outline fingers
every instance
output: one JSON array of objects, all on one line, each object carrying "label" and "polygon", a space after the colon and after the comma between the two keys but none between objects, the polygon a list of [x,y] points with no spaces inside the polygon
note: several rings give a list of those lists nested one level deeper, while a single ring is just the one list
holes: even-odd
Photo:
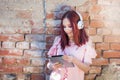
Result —
[{"label": "fingers", "polygon": [[65,60],[69,59],[68,58],[67,54],[66,56],[65,54],[62,58]]},{"label": "fingers", "polygon": [[62,58],[67,61],[70,62],[72,62],[73,58],[74,57],[70,56],[64,55]]},{"label": "fingers", "polygon": [[62,64],[58,62],[57,62],[53,65],[53,69],[56,70],[57,70],[57,69],[62,67]]}]

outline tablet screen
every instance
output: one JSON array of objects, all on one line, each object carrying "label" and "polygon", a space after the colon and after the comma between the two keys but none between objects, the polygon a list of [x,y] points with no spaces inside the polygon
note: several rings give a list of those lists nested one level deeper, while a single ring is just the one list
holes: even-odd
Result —
[{"label": "tablet screen", "polygon": [[74,64],[71,62],[69,62],[63,59],[62,56],[64,55],[54,55],[56,56],[49,57],[50,61],[53,63],[57,63],[58,62],[64,66],[62,67],[74,67]]}]

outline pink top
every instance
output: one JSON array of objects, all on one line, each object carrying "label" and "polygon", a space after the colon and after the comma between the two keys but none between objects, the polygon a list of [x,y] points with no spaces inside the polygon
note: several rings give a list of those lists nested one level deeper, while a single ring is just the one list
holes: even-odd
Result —
[{"label": "pink top", "polygon": [[[92,45],[90,41],[86,43],[86,44],[79,47],[73,43],[70,43],[70,46],[67,46],[63,52],[60,45],[60,38],[61,40],[60,36],[57,36],[54,41],[53,45],[50,49],[48,53],[49,57],[51,55],[64,55],[64,54],[72,56],[85,63],[90,64],[92,63],[92,58],[95,58],[96,56],[96,54],[95,49],[90,45]],[[51,79],[53,78],[49,79],[52,80],[84,80],[84,72],[81,70],[75,65],[75,67],[64,68],[60,68],[58,71],[59,71],[59,75],[60,75],[62,79],[59,79],[54,74],[54,76],[55,77],[58,79]],[[53,76],[53,73],[57,72],[55,71],[53,71],[51,75],[51,77],[52,77],[53,77],[52,74]],[[66,75],[67,77],[67,79],[63,79]],[[55,51],[56,49],[57,46],[57,51]]]}]

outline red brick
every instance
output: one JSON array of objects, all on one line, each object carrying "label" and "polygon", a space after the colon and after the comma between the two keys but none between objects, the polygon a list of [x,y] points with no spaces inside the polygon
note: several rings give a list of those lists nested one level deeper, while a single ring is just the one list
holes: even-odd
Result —
[{"label": "red brick", "polygon": [[96,74],[90,74],[85,76],[85,80],[95,80],[95,78]]},{"label": "red brick", "polygon": [[102,50],[96,50],[97,56],[96,58],[100,58],[102,55]]},{"label": "red brick", "polygon": [[30,59],[24,58],[20,58],[22,59],[17,59],[17,65],[25,65],[23,66],[27,65],[30,65]]},{"label": "red brick", "polygon": [[99,74],[101,71],[101,67],[91,67],[89,71],[89,73],[95,73]]},{"label": "red brick", "polygon": [[94,59],[92,65],[96,65],[99,66],[104,65],[108,65],[108,59],[98,58],[100,59]]},{"label": "red brick", "polygon": [[19,66],[5,66],[4,68],[4,72],[9,73],[21,73],[23,68]]},{"label": "red brick", "polygon": [[83,20],[85,20],[85,21],[89,20],[89,13],[85,12],[83,14],[82,12]]},{"label": "red brick", "polygon": [[20,34],[0,34],[0,41],[23,41],[24,39],[24,35]]},{"label": "red brick", "polygon": [[89,21],[84,21],[84,27],[87,28],[89,27]]},{"label": "red brick", "polygon": [[32,59],[31,61],[31,65],[34,66],[43,66],[45,62],[46,61],[42,58],[38,59]]},{"label": "red brick", "polygon": [[2,48],[15,48],[15,42],[3,42],[2,44]]},{"label": "red brick", "polygon": [[1,34],[0,35],[0,41],[5,41],[9,39],[9,36]]},{"label": "red brick", "polygon": [[34,24],[34,23],[33,19],[29,19],[31,20],[28,20],[31,26],[35,25]]},{"label": "red brick", "polygon": [[22,34],[26,34],[31,33],[31,28],[28,26],[31,26],[30,22],[26,20],[27,21],[24,21],[22,22],[23,26],[18,28],[16,31],[15,29],[16,33]]},{"label": "red brick", "polygon": [[[11,34],[16,33],[16,31],[17,27],[8,26],[10,27],[6,26],[1,26],[0,29],[0,33],[5,34]],[[14,22],[15,22],[15,21],[14,20]]]},{"label": "red brick", "polygon": [[16,65],[16,60],[17,62],[16,58],[4,58],[3,60],[3,64],[6,65]]},{"label": "red brick", "polygon": [[[7,34],[14,34],[18,33],[18,34],[31,33],[31,27],[28,26],[31,26],[30,22],[27,20],[21,21],[17,21],[19,22],[12,20],[17,24],[14,26],[9,26],[11,27],[6,26],[4,27],[3,25],[2,31],[0,33]],[[22,24],[22,25],[19,24],[23,23]]]},{"label": "red brick", "polygon": [[26,73],[39,73],[43,72],[43,68],[41,67],[24,67],[23,72]]},{"label": "red brick", "polygon": [[103,42],[103,36],[95,35],[94,36],[90,36],[90,38],[91,38],[93,42]]},{"label": "red brick", "polygon": [[7,55],[12,56],[10,55],[15,56],[22,56],[23,55],[23,51],[18,49],[0,49],[0,56],[9,56]]},{"label": "red brick", "polygon": [[109,50],[109,43],[96,43],[96,49],[99,50]]},{"label": "red brick", "polygon": [[98,29],[97,30],[97,35],[111,35],[112,33],[111,29],[107,28],[100,28]]},{"label": "red brick", "polygon": [[46,46],[46,50],[48,50],[52,47],[53,43],[52,41],[51,43],[47,43]]},{"label": "red brick", "polygon": [[0,49],[0,54],[1,56],[6,55],[7,55],[9,54],[9,50]]},{"label": "red brick", "polygon": [[98,14],[102,9],[103,8],[99,5],[94,5],[90,8],[91,14]]},{"label": "red brick", "polygon": [[3,61],[2,57],[1,59],[0,57],[0,65],[2,65]]},{"label": "red brick", "polygon": [[114,6],[118,6],[119,4],[119,0],[98,0],[98,4],[101,5]]},{"label": "red brick", "polygon": [[88,34],[91,35],[96,35],[96,28],[89,28]]},{"label": "red brick", "polygon": [[26,41],[45,41],[44,38],[44,36],[43,35],[35,34],[29,34],[25,36]]},{"label": "red brick", "polygon": [[45,29],[42,27],[38,28],[32,28],[32,33],[34,34],[38,34],[39,33],[40,34],[44,34],[45,33]]},{"label": "red brick", "polygon": [[110,59],[110,63],[113,63],[120,64],[120,59]]},{"label": "red brick", "polygon": [[45,80],[45,76],[42,74],[32,74],[31,76],[31,80]]},{"label": "red brick", "polygon": [[52,13],[47,13],[46,16],[47,19],[53,19],[54,18],[54,14]]},{"label": "red brick", "polygon": [[103,53],[103,57],[106,58],[120,58],[120,51],[104,51]]},{"label": "red brick", "polygon": [[76,11],[80,13],[81,14],[83,12],[88,12],[88,7],[86,6],[87,7],[83,6],[79,7],[80,6],[75,6],[77,7],[74,7]]},{"label": "red brick", "polygon": [[120,44],[118,43],[111,43],[110,48],[113,50],[120,50]]},{"label": "red brick", "polygon": [[[115,29],[119,28],[120,23],[118,22],[120,21],[115,19],[119,19],[117,17],[117,15],[114,20],[117,20],[115,21],[113,21],[113,17],[111,17],[111,19],[104,21],[105,25],[105,28],[106,26],[109,30],[111,28],[112,29],[117,28]],[[116,32],[116,35],[120,35],[118,33],[120,32]],[[114,29],[112,33],[113,34],[115,35],[114,31]],[[105,18],[106,16],[106,19],[108,19],[106,14]],[[117,10],[117,9],[116,8],[116,10]],[[106,13],[107,15],[107,12]],[[119,17],[119,14],[118,15]],[[108,15],[108,17],[109,17],[109,16]]]},{"label": "red brick", "polygon": [[39,42],[35,41],[37,42],[33,41],[35,42],[31,42],[30,48],[33,50],[44,49],[46,48],[46,43],[44,42]]},{"label": "red brick", "polygon": [[16,17],[25,19],[29,19],[32,18],[32,14],[30,10],[21,10],[17,11]]},{"label": "red brick", "polygon": [[112,36],[113,35],[109,36],[105,36],[104,38],[104,42],[120,42],[120,36],[114,36],[116,35]]},{"label": "red brick", "polygon": [[49,27],[59,27],[61,22],[61,20],[46,20],[46,26]]},{"label": "red brick", "polygon": [[2,43],[0,41],[0,49],[2,47]]},{"label": "red brick", "polygon": [[4,72],[4,66],[1,65],[0,68],[0,72]]},{"label": "red brick", "polygon": [[99,21],[95,20],[97,21],[93,20],[95,21],[92,20],[90,24],[90,27],[97,28],[104,27],[104,22],[103,21]]},{"label": "red brick", "polygon": [[26,78],[25,74],[21,73],[20,73],[18,74],[17,75],[17,80],[22,80],[26,79],[25,76]]},{"label": "red brick", "polygon": [[24,57],[31,58],[29,57],[34,57],[39,58],[43,56],[43,51],[39,50],[25,50],[24,53]]},{"label": "red brick", "polygon": [[120,30],[119,32],[120,28],[119,27],[117,28],[118,27],[112,29],[112,34],[115,35],[120,35]]},{"label": "red brick", "polygon": [[91,20],[103,20],[104,18],[104,16],[99,14],[91,14],[90,17]]},{"label": "red brick", "polygon": [[29,42],[24,42],[26,41],[22,42],[17,42],[16,44],[16,48],[21,49],[29,49]]},{"label": "red brick", "polygon": [[46,29],[46,34],[60,34],[60,29],[59,28],[55,28],[49,27],[47,28]]},{"label": "red brick", "polygon": [[51,35],[47,36],[46,37],[46,42],[53,42],[55,38],[55,36]]},{"label": "red brick", "polygon": [[90,3],[93,4],[97,4],[98,0],[90,0]]}]

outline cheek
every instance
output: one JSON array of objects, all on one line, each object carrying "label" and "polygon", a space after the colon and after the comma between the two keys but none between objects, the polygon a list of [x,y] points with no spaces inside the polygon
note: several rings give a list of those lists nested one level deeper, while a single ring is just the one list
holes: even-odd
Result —
[{"label": "cheek", "polygon": [[64,28],[64,31],[67,33],[71,33],[72,32],[72,28]]}]

